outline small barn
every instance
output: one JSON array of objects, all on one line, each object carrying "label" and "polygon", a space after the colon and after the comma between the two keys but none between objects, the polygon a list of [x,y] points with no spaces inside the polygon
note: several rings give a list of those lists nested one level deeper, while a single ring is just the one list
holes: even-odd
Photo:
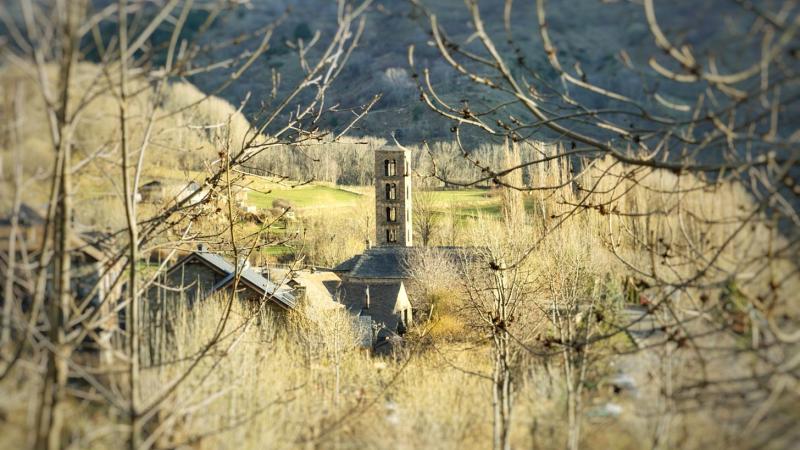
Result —
[{"label": "small barn", "polygon": [[335,295],[341,280],[334,272],[309,269],[291,270],[287,267],[281,268],[272,268],[264,270],[264,276],[271,281],[278,284],[285,284],[294,289],[298,297],[304,297],[304,311],[312,315],[323,314],[329,311],[342,310],[344,305],[336,301]]},{"label": "small barn", "polygon": [[180,186],[176,189],[177,191],[173,197],[175,198],[178,203],[186,201],[190,205],[194,205],[199,203],[203,200],[207,193],[206,191],[202,189],[201,185],[195,181],[191,181],[183,186]]},{"label": "small barn", "polygon": [[163,201],[165,196],[165,188],[163,183],[158,180],[154,180],[140,186],[137,193],[137,197],[141,202],[148,203],[157,203]]},{"label": "small barn", "polygon": [[236,279],[237,267],[218,254],[201,248],[186,255],[167,270],[165,284],[174,292],[178,293],[191,302],[204,299],[215,293],[235,288],[238,299],[256,302],[266,301],[275,311],[287,311],[296,308],[298,301],[295,291],[287,285],[278,285],[269,280],[248,266],[243,264],[239,269],[239,278],[237,284]]}]

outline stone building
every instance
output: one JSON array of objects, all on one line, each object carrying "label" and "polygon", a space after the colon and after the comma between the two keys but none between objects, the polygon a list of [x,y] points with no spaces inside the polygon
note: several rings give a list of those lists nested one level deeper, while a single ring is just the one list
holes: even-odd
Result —
[{"label": "stone building", "polygon": [[[67,248],[70,258],[70,283],[74,304],[73,313],[77,316],[97,312],[93,337],[82,343],[80,351],[106,349],[113,333],[117,330],[118,322],[115,310],[121,299],[125,281],[119,278],[123,264],[114,251],[113,236],[109,234],[84,230],[79,224],[72,222]],[[38,273],[46,271],[44,298],[45,304],[56,300],[52,285],[53,277],[52,266],[43,268],[39,265],[41,253],[44,247],[46,220],[39,210],[25,204],[21,204],[15,218],[11,215],[0,218],[0,286],[6,287],[10,273],[10,298],[5,298],[8,294],[5,289],[0,288],[0,309],[11,316],[17,307],[21,313],[28,313],[32,308]]]},{"label": "stone building", "polygon": [[146,203],[159,203],[163,201],[165,197],[165,190],[164,183],[158,180],[154,180],[140,186],[136,196],[137,200]]},{"label": "stone building", "polygon": [[376,216],[376,238],[379,246],[400,246],[409,247],[413,246],[412,235],[412,212],[411,189],[410,151],[396,147],[386,147],[375,151],[375,194]]},{"label": "stone building", "polygon": [[364,253],[353,257],[333,269],[340,277],[342,281],[338,288],[339,300],[354,314],[370,317],[376,327],[376,339],[378,344],[394,335],[400,336],[413,322],[413,309],[406,292],[405,283],[409,277],[405,261],[408,254],[412,251],[412,247],[390,246],[379,246],[367,249]]},{"label": "stone building", "polygon": [[[373,330],[372,341],[376,348],[380,348],[403,334],[413,322],[413,307],[405,289],[411,277],[407,262],[417,249],[413,246],[411,166],[410,151],[396,147],[386,147],[375,151],[375,168],[376,246],[368,245],[365,251],[339,264],[333,270],[341,279],[336,295],[351,313],[361,318],[363,323],[370,323]],[[453,261],[455,267],[470,253],[467,249],[456,247],[436,247],[427,249]]]},{"label": "stone building", "polygon": [[413,322],[413,308],[406,292],[405,282],[409,279],[405,258],[413,248],[410,151],[396,147],[386,147],[375,151],[375,168],[376,246],[367,248],[363,254],[354,256],[332,270],[339,275],[342,281],[338,288],[338,298],[350,311],[372,325],[372,342],[378,348],[404,333]]}]

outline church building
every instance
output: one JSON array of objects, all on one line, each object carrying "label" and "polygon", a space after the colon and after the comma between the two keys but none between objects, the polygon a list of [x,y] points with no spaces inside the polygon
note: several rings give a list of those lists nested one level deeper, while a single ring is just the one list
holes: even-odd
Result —
[{"label": "church building", "polygon": [[[339,299],[352,314],[360,315],[364,322],[371,323],[374,333],[373,340],[377,349],[404,333],[413,323],[413,308],[405,289],[410,277],[407,261],[415,249],[413,245],[411,155],[409,150],[396,147],[385,147],[375,152],[375,203],[376,213],[375,230],[377,246],[368,245],[364,252],[343,262],[332,270],[342,279],[337,292]],[[463,257],[464,249],[455,247],[435,247],[441,254],[456,261]]]},{"label": "church building", "polygon": [[371,319],[374,330],[374,341],[378,347],[393,336],[401,336],[413,321],[413,310],[406,291],[405,283],[409,277],[405,261],[406,257],[413,249],[412,205],[410,151],[397,147],[385,147],[375,152],[375,172],[376,246],[368,246],[364,253],[350,258],[333,269],[341,278],[338,295],[340,300],[351,312]]}]

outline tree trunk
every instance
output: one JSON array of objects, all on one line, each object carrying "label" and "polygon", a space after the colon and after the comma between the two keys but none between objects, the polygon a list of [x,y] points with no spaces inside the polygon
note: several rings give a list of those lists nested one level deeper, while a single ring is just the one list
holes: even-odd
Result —
[{"label": "tree trunk", "polygon": [[493,429],[493,449],[498,450],[510,450],[510,431],[512,407],[512,383],[510,367],[509,338],[506,328],[508,321],[506,292],[505,271],[495,271],[496,292],[495,297],[495,325],[492,329],[494,349],[493,392],[493,408],[494,412]]},{"label": "tree trunk", "polygon": [[[72,217],[71,188],[71,132],[69,102],[70,84],[77,55],[74,21],[78,19],[83,9],[82,2],[75,2],[66,6],[60,12],[64,17],[64,47],[59,76],[59,105],[55,115],[55,126],[58,130],[53,143],[57,151],[55,172],[56,176],[56,208],[53,238],[56,257],[53,274],[53,288],[55,295],[49,298],[48,312],[49,340],[51,347],[47,352],[47,370],[40,407],[36,443],[37,448],[56,450],[61,448],[61,437],[63,422],[63,403],[68,375],[68,361],[71,355],[71,348],[66,338],[72,299],[71,292],[71,221]],[[49,267],[41,267],[40,270],[48,271]]]},{"label": "tree trunk", "polygon": [[127,0],[119,0],[118,8],[119,18],[120,87],[119,111],[120,115],[121,149],[124,204],[126,213],[128,237],[129,267],[126,325],[129,363],[128,380],[129,436],[128,443],[131,450],[140,448],[142,436],[142,425],[139,413],[139,306],[137,295],[137,272],[136,263],[138,259],[138,232],[134,202],[133,201],[136,192],[132,192],[129,170],[129,152],[127,110],[127,58],[128,46],[127,23]]}]

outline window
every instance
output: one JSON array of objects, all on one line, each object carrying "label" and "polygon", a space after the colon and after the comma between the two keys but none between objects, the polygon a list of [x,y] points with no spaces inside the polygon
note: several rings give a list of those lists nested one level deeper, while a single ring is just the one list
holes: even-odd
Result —
[{"label": "window", "polygon": [[386,199],[391,200],[395,200],[396,198],[396,189],[397,185],[393,183],[389,183],[387,184],[386,185]]},{"label": "window", "polygon": [[410,198],[410,187],[407,183],[406,188],[406,200],[409,200]]},{"label": "window", "polygon": [[386,231],[386,236],[387,242],[392,243],[398,242],[397,241],[397,230],[394,228],[388,228]]},{"label": "window", "polygon": [[388,222],[396,222],[396,208],[394,207],[387,207],[386,210],[386,218]]},{"label": "window", "polygon": [[410,176],[410,165],[409,161],[406,160],[405,163],[405,171],[404,175],[406,176]]},{"label": "window", "polygon": [[395,176],[396,174],[396,160],[385,160],[385,175],[388,176]]}]

